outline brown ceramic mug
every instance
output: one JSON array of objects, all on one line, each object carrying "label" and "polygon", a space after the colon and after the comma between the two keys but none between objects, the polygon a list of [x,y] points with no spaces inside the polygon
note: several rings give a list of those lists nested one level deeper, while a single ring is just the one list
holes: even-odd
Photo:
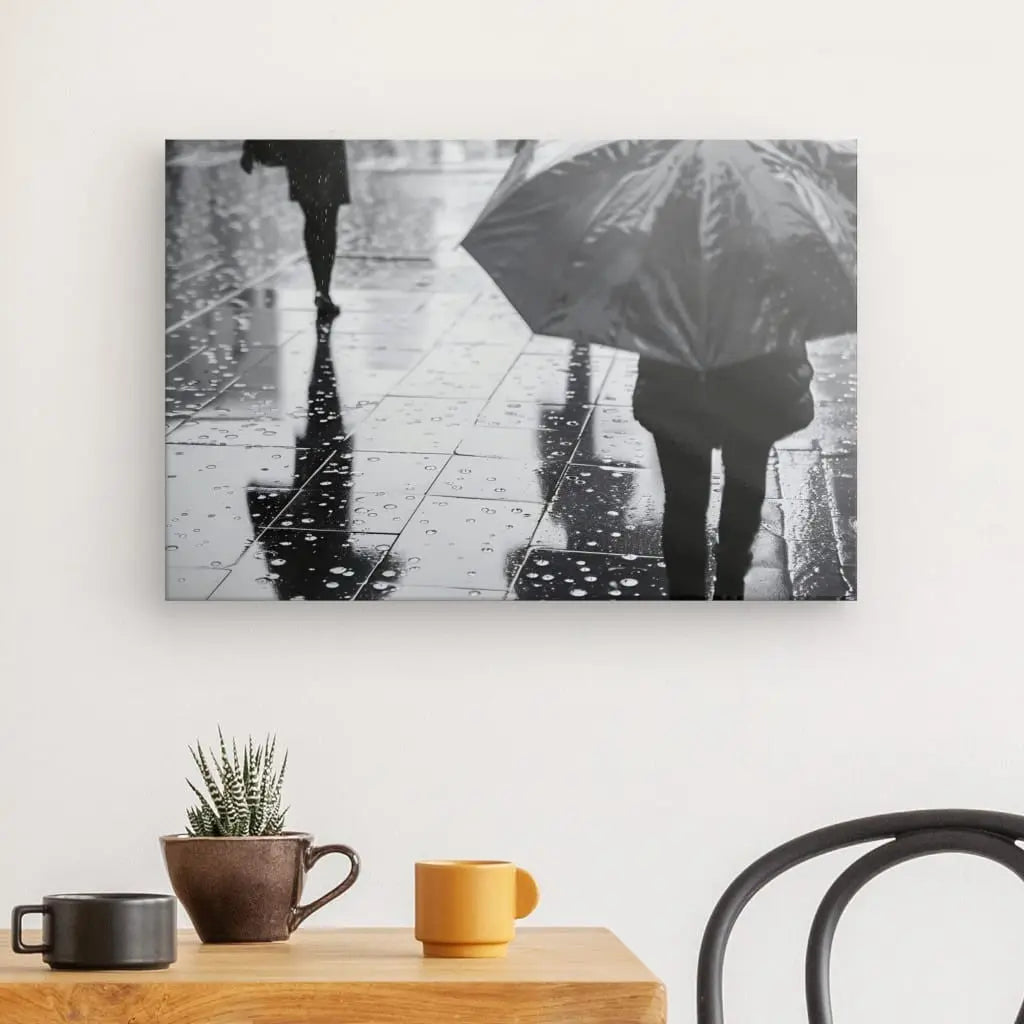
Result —
[{"label": "brown ceramic mug", "polygon": [[[357,880],[360,865],[357,853],[341,843],[314,847],[312,835],[304,833],[287,833],[271,836],[239,837],[215,837],[165,836],[160,839],[173,890],[185,908],[201,940],[208,943],[283,941],[311,914],[347,891]],[[321,857],[334,853],[343,854],[350,862],[350,871],[341,883],[309,904],[300,904],[305,875]]]}]

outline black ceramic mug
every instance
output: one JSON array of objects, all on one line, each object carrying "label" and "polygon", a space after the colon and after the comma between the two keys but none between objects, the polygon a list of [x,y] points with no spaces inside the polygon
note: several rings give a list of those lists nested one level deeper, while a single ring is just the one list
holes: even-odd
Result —
[{"label": "black ceramic mug", "polygon": [[[54,969],[83,970],[156,969],[169,967],[176,959],[176,899],[172,896],[155,894],[111,893],[107,894],[66,894],[46,896],[39,905],[23,905],[13,908],[11,922],[11,943],[15,954],[42,954],[44,962]],[[42,943],[26,944],[22,936],[23,918],[38,913],[42,918]]]}]

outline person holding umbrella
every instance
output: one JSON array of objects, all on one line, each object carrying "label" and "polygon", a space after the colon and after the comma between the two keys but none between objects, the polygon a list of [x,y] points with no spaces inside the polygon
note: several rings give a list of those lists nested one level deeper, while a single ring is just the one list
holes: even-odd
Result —
[{"label": "person holding umbrella", "polygon": [[337,220],[340,207],[351,203],[345,142],[340,140],[245,140],[240,165],[247,174],[251,173],[255,163],[286,167],[289,184],[289,198],[300,205],[304,215],[304,241],[315,284],[314,302],[320,319],[330,320],[338,316],[340,309],[330,296],[330,284],[336,256],[337,240]]},{"label": "person holding umbrella", "polygon": [[802,341],[770,354],[702,373],[641,357],[632,405],[637,420],[654,435],[665,493],[662,539],[671,600],[703,600],[706,596],[707,551],[706,522],[710,493],[712,449],[721,448],[725,478],[717,533],[716,570],[713,593],[716,600],[742,600],[745,576],[751,564],[753,543],[760,527],[770,453],[774,442],[809,425],[815,413],[810,387],[813,372]]},{"label": "person holding umbrella", "polygon": [[665,488],[663,547],[671,599],[705,599],[707,592],[707,520],[713,448],[722,448],[725,478],[713,593],[716,599],[741,599],[761,514],[769,455],[775,441],[810,424],[814,414],[806,342],[856,331],[856,149],[852,144],[740,140],[620,140],[593,142],[532,142],[518,149],[512,165],[463,243],[535,332],[631,350],[640,356],[633,405],[636,418],[654,435]]}]

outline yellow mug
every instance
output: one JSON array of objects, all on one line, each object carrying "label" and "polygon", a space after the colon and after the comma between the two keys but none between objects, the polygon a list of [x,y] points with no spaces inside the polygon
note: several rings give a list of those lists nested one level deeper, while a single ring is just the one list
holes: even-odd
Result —
[{"label": "yellow mug", "polygon": [[536,882],[528,872],[509,862],[495,861],[439,861],[417,862],[415,866],[416,937],[422,944],[425,957],[476,958],[503,957],[515,933],[515,921],[530,915],[540,900]]}]

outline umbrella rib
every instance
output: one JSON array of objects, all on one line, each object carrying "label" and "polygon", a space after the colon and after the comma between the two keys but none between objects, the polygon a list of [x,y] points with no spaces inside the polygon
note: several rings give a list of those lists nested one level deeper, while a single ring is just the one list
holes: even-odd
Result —
[{"label": "umbrella rib", "polygon": [[[569,251],[562,268],[561,280],[565,280],[578,255],[587,242],[589,234],[595,223],[611,203],[625,191],[625,184],[639,168],[634,168],[627,174],[623,175],[617,179],[613,188],[609,189],[602,199],[592,211],[576,242]],[[669,149],[659,157],[658,164],[666,158],[681,146],[678,140],[664,140],[670,143]],[[616,326],[614,337],[618,337],[622,329],[621,302],[619,306],[619,322]],[[660,192],[671,191],[672,183],[670,178]],[[629,286],[634,284],[632,279],[623,291],[628,291]],[[659,194],[659,199],[663,202],[665,197]],[[641,204],[638,198],[633,205]],[[608,143],[604,148],[617,143]]]},{"label": "umbrella rib", "polygon": [[[673,278],[675,305],[675,311],[685,322],[685,328],[689,333],[691,338],[696,339],[701,333],[700,327],[691,317],[685,303],[679,299],[679,285]],[[637,272],[626,287],[622,304],[623,308],[629,308],[631,304],[629,300],[634,297],[638,288],[643,275]],[[678,188],[678,182],[674,174],[666,183],[663,190],[665,194],[661,198],[662,207],[668,198]],[[689,357],[695,364],[699,362],[694,345],[690,342],[685,346],[688,351]],[[648,340],[631,329],[626,332],[632,338]],[[624,323],[616,336],[619,337],[626,328]],[[681,154],[677,152],[681,147],[676,146],[677,154],[681,159]],[[653,239],[654,227],[651,228],[651,236]],[[646,263],[647,253],[644,253],[644,263]]]}]

